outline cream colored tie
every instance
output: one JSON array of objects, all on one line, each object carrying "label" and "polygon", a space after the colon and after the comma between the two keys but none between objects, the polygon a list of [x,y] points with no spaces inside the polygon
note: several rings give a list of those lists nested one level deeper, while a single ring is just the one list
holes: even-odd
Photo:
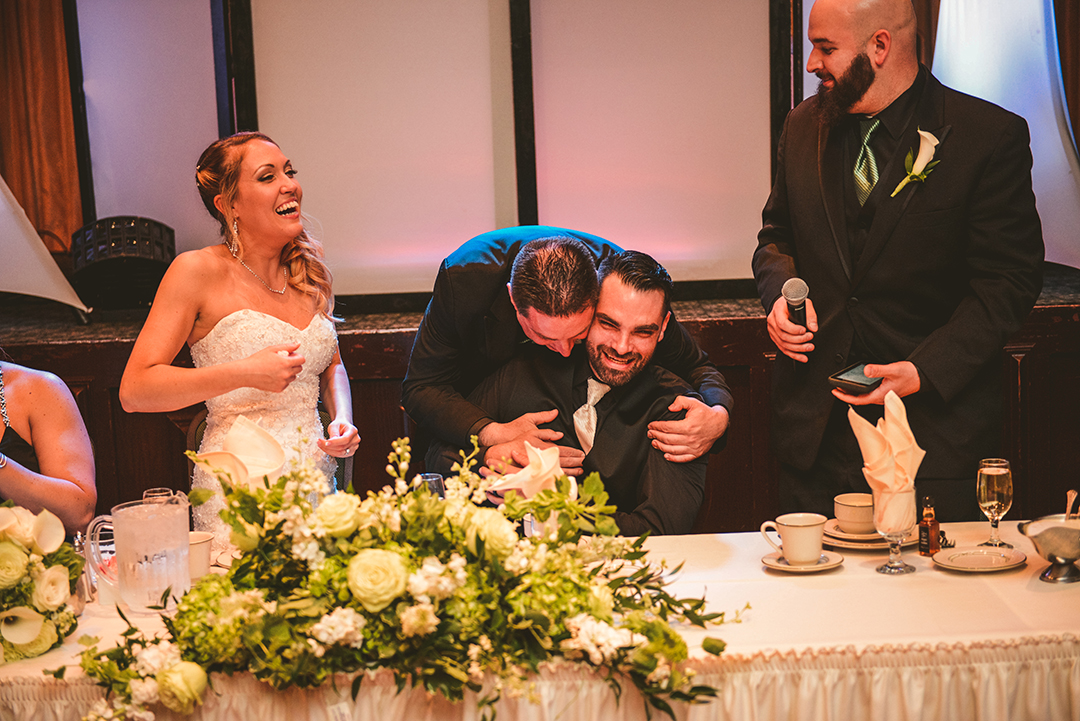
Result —
[{"label": "cream colored tie", "polygon": [[592,450],[597,424],[597,416],[595,408],[595,404],[610,390],[609,386],[589,377],[588,381],[587,402],[575,411],[573,415],[575,430],[583,451],[587,454]]}]

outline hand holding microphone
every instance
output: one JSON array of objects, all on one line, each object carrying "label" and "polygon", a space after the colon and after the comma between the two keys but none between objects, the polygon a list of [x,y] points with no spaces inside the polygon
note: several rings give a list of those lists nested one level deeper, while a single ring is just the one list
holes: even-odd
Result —
[{"label": "hand holding microphone", "polygon": [[770,337],[781,352],[798,362],[805,363],[808,359],[806,354],[814,350],[812,339],[817,329],[816,314],[812,302],[808,298],[808,285],[801,278],[791,278],[783,284],[781,297],[777,299],[766,321]]},{"label": "hand holding microphone", "polygon": [[809,292],[808,285],[801,278],[793,277],[786,281],[782,287],[782,295],[786,302],[788,307],[790,321],[805,328],[807,324],[806,313],[806,300]]}]

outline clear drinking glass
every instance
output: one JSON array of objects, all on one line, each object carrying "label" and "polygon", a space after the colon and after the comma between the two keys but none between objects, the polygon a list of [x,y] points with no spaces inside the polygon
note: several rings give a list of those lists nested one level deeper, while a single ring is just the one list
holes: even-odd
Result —
[{"label": "clear drinking glass", "polygon": [[440,498],[445,498],[445,488],[442,475],[437,473],[424,473],[417,476],[432,494]]},{"label": "clear drinking glass", "polygon": [[889,561],[877,568],[877,572],[885,574],[907,574],[916,570],[913,566],[906,564],[901,560],[902,542],[914,529],[917,523],[915,488],[899,492],[879,491],[873,492],[874,506],[874,523],[876,531],[885,538],[889,545]]},{"label": "clear drinking glass", "polygon": [[1012,476],[1009,462],[1004,459],[984,459],[980,463],[977,479],[977,496],[980,507],[991,523],[991,535],[987,541],[978,545],[1012,549],[1012,545],[1000,539],[998,523],[1011,507],[1013,492]]}]

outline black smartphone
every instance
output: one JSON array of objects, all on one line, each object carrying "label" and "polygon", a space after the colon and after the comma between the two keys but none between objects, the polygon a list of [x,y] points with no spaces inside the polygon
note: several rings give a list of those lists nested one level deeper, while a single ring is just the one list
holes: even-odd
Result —
[{"label": "black smartphone", "polygon": [[870,392],[881,384],[883,378],[869,378],[863,373],[866,363],[859,363],[846,368],[829,376],[830,385],[852,395],[862,395]]}]

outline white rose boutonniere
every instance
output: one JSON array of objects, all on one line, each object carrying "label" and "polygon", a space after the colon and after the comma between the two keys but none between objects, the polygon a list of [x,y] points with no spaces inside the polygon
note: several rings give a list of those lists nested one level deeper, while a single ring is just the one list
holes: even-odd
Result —
[{"label": "white rose boutonniere", "polygon": [[898,185],[889,197],[895,197],[909,182],[924,182],[929,174],[940,161],[932,160],[940,141],[931,133],[919,129],[920,144],[917,156],[913,160],[914,149],[909,150],[906,158],[905,165],[908,174]]}]

